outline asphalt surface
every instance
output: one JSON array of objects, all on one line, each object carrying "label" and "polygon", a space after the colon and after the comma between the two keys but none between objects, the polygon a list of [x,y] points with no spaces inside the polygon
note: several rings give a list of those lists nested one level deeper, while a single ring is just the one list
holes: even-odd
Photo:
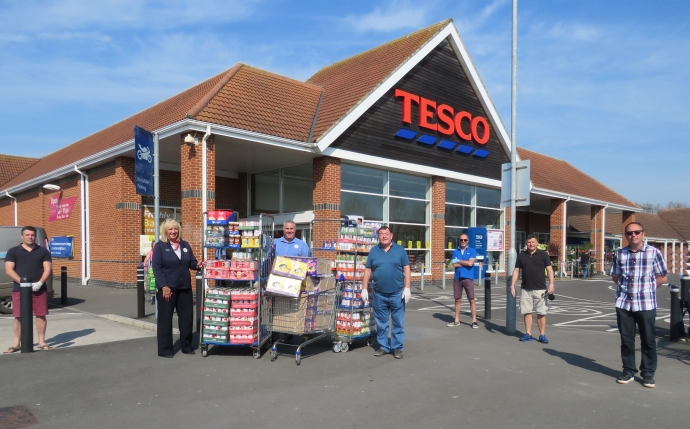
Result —
[{"label": "asphalt surface", "polygon": [[[690,395],[690,343],[668,341],[668,286],[659,288],[658,348],[659,360],[655,389],[644,388],[638,381],[619,386],[614,379],[620,374],[619,339],[615,326],[611,281],[598,280],[558,281],[547,329],[549,344],[518,342],[523,329],[519,310],[516,335],[505,334],[505,285],[492,288],[492,320],[483,320],[484,290],[476,290],[480,330],[470,329],[467,302],[463,302],[462,326],[446,327],[452,316],[452,291],[433,288],[415,292],[406,312],[406,339],[403,360],[396,360],[390,355],[373,357],[373,348],[357,344],[347,353],[333,353],[327,339],[305,348],[300,366],[295,365],[294,348],[282,347],[275,363],[266,354],[255,360],[249,348],[214,347],[207,358],[177,353],[173,360],[156,357],[155,337],[123,339],[102,334],[101,322],[115,330],[124,329],[148,333],[153,331],[111,321],[105,315],[136,316],[135,291],[72,286],[72,305],[59,311],[76,314],[70,332],[57,332],[60,315],[56,306],[49,317],[48,338],[64,337],[51,351],[0,356],[6,388],[0,394],[0,407],[26,406],[39,422],[35,427],[57,428],[186,427],[284,427],[321,428],[380,427],[403,428],[529,428],[534,427],[589,428],[633,426],[687,427],[687,406]],[[7,321],[0,319],[0,334],[5,335]],[[91,337],[92,343],[79,342]]]}]

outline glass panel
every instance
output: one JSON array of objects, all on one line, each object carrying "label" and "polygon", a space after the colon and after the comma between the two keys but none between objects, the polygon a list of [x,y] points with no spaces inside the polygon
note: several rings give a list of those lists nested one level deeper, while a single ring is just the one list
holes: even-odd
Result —
[{"label": "glass panel", "polygon": [[391,222],[399,222],[420,223],[424,224],[426,219],[426,207],[427,203],[423,201],[409,200],[398,198],[389,198],[389,218]]},{"label": "glass panel", "polygon": [[417,274],[421,273],[422,266],[424,266],[424,272],[428,274],[430,271],[430,265],[428,262],[428,258],[429,252],[422,250],[408,250],[407,253],[410,264],[410,268],[411,274]]},{"label": "glass panel", "polygon": [[472,200],[473,186],[452,182],[446,181],[446,202],[451,203],[472,205]]},{"label": "glass panel", "polygon": [[426,248],[426,226],[391,224],[389,226],[393,235],[393,241],[401,245],[406,248],[418,248],[417,243],[419,241],[420,248]]},{"label": "glass panel", "polygon": [[295,177],[307,179],[311,181],[313,179],[312,166],[311,164],[304,164],[296,166],[290,167],[283,169],[283,177]]},{"label": "glass panel", "polygon": [[[453,228],[445,227],[445,236],[444,245],[445,249],[449,249],[452,250],[456,249],[459,245],[459,239],[460,235],[464,233],[466,229],[464,228]],[[449,246],[450,243],[450,248]]]},{"label": "glass panel", "polygon": [[376,221],[383,221],[383,213],[384,197],[373,195],[356,194],[345,192],[341,192],[341,216],[356,215],[363,216],[364,219]]},{"label": "glass panel", "polygon": [[426,199],[427,191],[427,179],[423,177],[393,172],[389,172],[389,195],[402,197],[422,199]]},{"label": "glass panel", "polygon": [[356,191],[380,194],[383,194],[385,184],[387,180],[387,171],[348,164],[341,164],[341,189],[344,190]]},{"label": "glass panel", "polygon": [[476,223],[476,227],[483,227],[491,229],[501,229],[501,210],[496,210],[477,208]]},{"label": "glass panel", "polygon": [[500,208],[500,190],[478,187],[476,188],[477,196],[477,201],[475,205],[485,207]]},{"label": "glass panel", "polygon": [[312,182],[312,178],[289,177],[284,174],[283,181],[283,212],[290,212],[307,211],[313,209],[312,191],[313,189]]},{"label": "glass panel", "polygon": [[496,269],[503,270],[504,260],[504,252],[494,251],[492,252],[487,252],[487,257],[486,264],[488,264],[488,270],[493,271]]},{"label": "glass panel", "polygon": [[460,226],[467,227],[471,226],[471,222],[472,208],[465,206],[457,206],[446,204],[445,223],[448,226]]},{"label": "glass panel", "polygon": [[252,214],[267,213],[279,213],[279,170],[273,171],[265,172],[252,175],[251,182],[252,203],[251,206]]}]

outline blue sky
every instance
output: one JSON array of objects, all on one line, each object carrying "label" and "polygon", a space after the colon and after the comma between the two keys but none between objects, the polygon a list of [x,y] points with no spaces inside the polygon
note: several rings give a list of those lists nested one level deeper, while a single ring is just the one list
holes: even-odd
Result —
[{"label": "blue sky", "polygon": [[[3,134],[0,153],[24,156],[41,157],[169,97],[241,62],[303,81],[324,66],[448,18],[453,19],[505,125],[510,131],[511,0],[340,1],[234,0],[99,0],[0,1],[0,128]],[[520,0],[519,5],[517,145],[565,160],[633,201],[665,204],[670,201],[688,202],[690,147],[690,2],[683,0]]]}]

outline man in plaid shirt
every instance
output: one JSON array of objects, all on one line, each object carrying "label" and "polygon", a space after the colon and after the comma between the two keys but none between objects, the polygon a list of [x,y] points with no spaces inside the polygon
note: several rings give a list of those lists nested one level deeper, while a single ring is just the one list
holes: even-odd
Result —
[{"label": "man in plaid shirt", "polygon": [[656,310],[657,306],[656,291],[657,287],[666,282],[668,271],[660,250],[644,243],[644,228],[640,222],[632,222],[625,227],[625,235],[630,244],[616,252],[611,271],[612,279],[617,286],[615,303],[618,327],[621,339],[621,355],[623,366],[623,374],[616,379],[619,384],[626,384],[633,379],[637,370],[635,360],[635,328],[636,324],[640,334],[642,359],[640,370],[643,386],[651,388],[655,386],[654,376],[657,365],[655,330]]}]

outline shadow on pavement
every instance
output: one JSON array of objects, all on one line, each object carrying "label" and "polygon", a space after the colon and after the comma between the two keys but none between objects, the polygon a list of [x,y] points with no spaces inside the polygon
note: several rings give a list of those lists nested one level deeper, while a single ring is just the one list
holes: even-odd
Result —
[{"label": "shadow on pavement", "polygon": [[52,306],[67,307],[73,306],[84,303],[85,301],[84,299],[74,298],[67,297],[67,304],[63,306],[59,297],[56,298],[54,297],[49,300],[49,304]]},{"label": "shadow on pavement", "polygon": [[87,336],[97,331],[93,328],[83,329],[83,330],[67,332],[59,334],[45,341],[53,348],[62,348],[70,346],[74,344],[73,340],[78,338]]},{"label": "shadow on pavement", "polygon": [[577,354],[562,352],[548,348],[544,348],[543,351],[553,356],[563,359],[567,364],[585,369],[594,372],[601,373],[601,374],[615,378],[620,375],[620,370],[610,368],[597,363],[592,359]]},{"label": "shadow on pavement", "polygon": [[690,345],[686,342],[673,342],[666,340],[660,340],[657,344],[657,352],[658,356],[674,359],[686,365],[690,365]]}]

